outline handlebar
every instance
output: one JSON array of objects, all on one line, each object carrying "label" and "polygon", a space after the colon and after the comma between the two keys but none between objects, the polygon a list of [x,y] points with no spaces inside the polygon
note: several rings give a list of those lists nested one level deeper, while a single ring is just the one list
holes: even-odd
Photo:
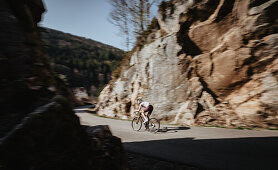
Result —
[{"label": "handlebar", "polygon": [[137,115],[139,114],[139,111],[134,111],[134,114]]}]

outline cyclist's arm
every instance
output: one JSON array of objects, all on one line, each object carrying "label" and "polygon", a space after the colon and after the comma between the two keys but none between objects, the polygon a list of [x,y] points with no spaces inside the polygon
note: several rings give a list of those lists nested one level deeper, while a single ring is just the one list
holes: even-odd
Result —
[{"label": "cyclist's arm", "polygon": [[142,107],[141,108],[142,105],[140,103],[139,108],[137,111],[138,112],[140,112]]}]

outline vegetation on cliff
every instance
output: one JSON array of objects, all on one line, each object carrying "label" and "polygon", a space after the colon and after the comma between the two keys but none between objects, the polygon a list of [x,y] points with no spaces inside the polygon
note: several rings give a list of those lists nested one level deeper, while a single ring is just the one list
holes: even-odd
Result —
[{"label": "vegetation on cliff", "polygon": [[122,71],[124,67],[128,66],[130,59],[134,52],[135,52],[139,49],[143,48],[143,46],[147,44],[152,42],[155,38],[155,32],[160,29],[160,26],[158,22],[157,18],[153,18],[151,22],[147,27],[142,33],[142,35],[136,37],[136,42],[132,50],[126,53],[125,57],[122,60],[119,67],[116,68],[112,73],[112,78],[115,78],[113,79],[119,78]]}]

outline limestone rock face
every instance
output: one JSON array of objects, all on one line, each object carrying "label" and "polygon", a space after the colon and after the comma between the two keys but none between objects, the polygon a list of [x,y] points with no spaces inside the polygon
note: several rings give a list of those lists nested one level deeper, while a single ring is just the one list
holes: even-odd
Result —
[{"label": "limestone rock face", "polygon": [[206,124],[233,127],[241,126],[252,127],[278,127],[278,69],[277,65],[278,59],[278,21],[277,16],[273,15],[278,8],[278,0],[272,0],[261,1],[257,0],[172,0],[159,9],[158,20],[161,29],[155,32],[156,37],[141,48],[137,48],[129,60],[129,64],[123,67],[120,77],[109,84],[102,92],[99,98],[98,114],[114,117],[127,118],[133,117],[132,113],[137,106],[136,101],[139,97],[153,104],[154,108],[153,116],[169,122],[187,125],[197,125]]},{"label": "limestone rock face", "polygon": [[72,95],[68,89],[61,80],[55,77],[49,65],[38,36],[37,29],[37,23],[41,20],[41,15],[44,11],[44,7],[41,0],[0,0],[0,97],[0,169],[10,170],[25,169],[43,170],[50,169],[108,169],[128,169],[123,148],[120,139],[113,136],[107,127],[82,127],[78,118],[74,113],[72,109]]}]

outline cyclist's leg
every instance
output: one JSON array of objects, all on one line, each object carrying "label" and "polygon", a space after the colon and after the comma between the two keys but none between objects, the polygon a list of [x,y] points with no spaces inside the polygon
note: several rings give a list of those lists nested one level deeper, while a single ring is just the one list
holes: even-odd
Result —
[{"label": "cyclist's leg", "polygon": [[149,118],[153,110],[153,106],[151,104],[148,110],[147,116],[148,118],[148,122],[150,119]]},{"label": "cyclist's leg", "polygon": [[141,115],[142,115],[144,119],[144,123],[146,123],[146,119],[147,121],[148,119],[145,114],[143,110],[141,113]]},{"label": "cyclist's leg", "polygon": [[[148,114],[145,115],[144,113],[144,117],[147,121],[148,123],[149,121],[149,116],[153,109],[152,105],[150,105],[142,111],[145,111],[143,112]],[[145,122],[144,121],[144,123],[145,123]]]},{"label": "cyclist's leg", "polygon": [[148,108],[146,116],[147,118],[147,124],[149,124],[150,118],[150,116],[153,110],[153,106],[151,104]]}]

